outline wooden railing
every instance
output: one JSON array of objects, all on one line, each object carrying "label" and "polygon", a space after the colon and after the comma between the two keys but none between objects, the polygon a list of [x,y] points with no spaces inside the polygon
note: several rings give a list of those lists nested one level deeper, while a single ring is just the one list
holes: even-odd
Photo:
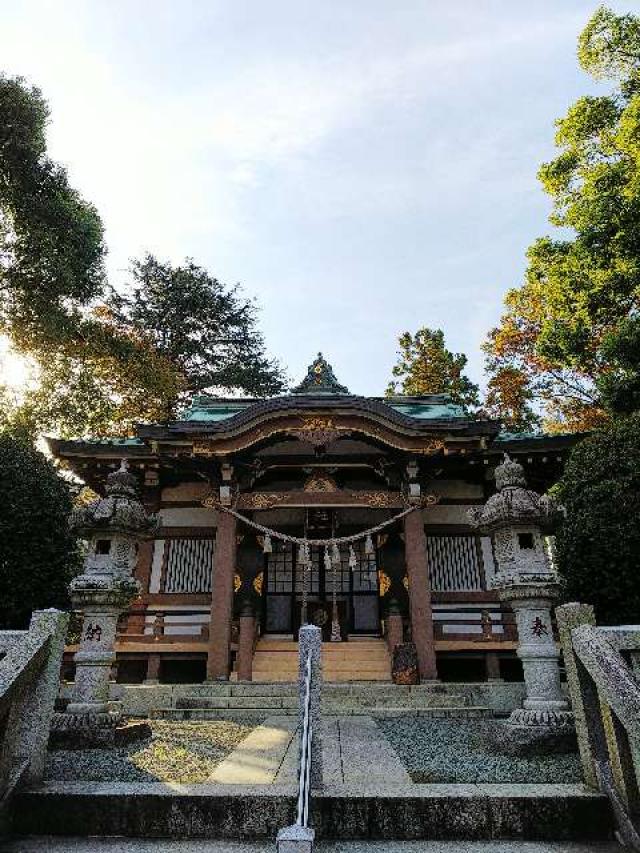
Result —
[{"label": "wooden railing", "polygon": [[596,628],[593,608],[587,605],[567,604],[555,610],[561,639],[569,689],[574,714],[585,783],[604,792],[611,802],[619,833],[625,845],[640,852],[640,683],[638,679],[640,655],[640,626],[613,628]]},{"label": "wooden railing", "polygon": [[58,690],[60,668],[68,619],[68,615],[55,610],[34,612],[28,631],[0,631],[0,766],[0,829],[6,823],[8,802],[12,792],[19,783],[34,783],[42,780],[51,719]]},{"label": "wooden railing", "polygon": [[[208,611],[201,610],[159,611],[149,612],[147,616],[153,616],[153,622],[142,621],[141,625],[135,626],[135,621],[146,618],[138,612],[130,612],[125,614],[119,619],[117,641],[121,642],[147,644],[152,643],[199,642],[208,640],[209,632]],[[199,619],[188,619],[199,615]],[[181,617],[173,621],[171,617]],[[207,617],[203,623],[203,616]]]},{"label": "wooden railing", "polygon": [[434,640],[442,641],[495,642],[517,642],[517,630],[514,615],[512,611],[502,608],[500,604],[490,605],[483,603],[473,607],[445,608],[436,604],[433,606],[434,618]]}]

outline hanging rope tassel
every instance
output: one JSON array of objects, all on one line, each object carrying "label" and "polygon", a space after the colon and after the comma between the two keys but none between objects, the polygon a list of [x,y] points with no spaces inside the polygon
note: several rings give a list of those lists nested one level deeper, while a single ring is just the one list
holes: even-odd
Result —
[{"label": "hanging rope tassel", "polygon": [[352,544],[350,544],[349,549],[349,562],[348,560],[349,567],[352,571],[356,570],[358,566],[358,562],[356,554]]},{"label": "hanging rope tassel", "polygon": [[365,540],[365,554],[368,556],[372,556],[374,553],[374,547],[370,532],[368,533]]},{"label": "hanging rope tassel", "polygon": [[337,544],[333,542],[332,547],[332,559],[335,566],[340,567],[341,563],[341,558],[340,551]]},{"label": "hanging rope tassel", "polygon": [[270,535],[268,533],[264,536],[263,547],[263,553],[267,554],[272,553],[272,544]]},{"label": "hanging rope tassel", "polygon": [[325,572],[332,572],[332,561],[330,553],[329,547],[325,548],[324,560]]}]

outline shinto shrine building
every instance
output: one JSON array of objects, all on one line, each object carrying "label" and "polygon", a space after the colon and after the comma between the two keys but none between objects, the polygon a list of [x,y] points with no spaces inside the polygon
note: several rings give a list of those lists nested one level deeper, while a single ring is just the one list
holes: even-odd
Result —
[{"label": "shinto shrine building", "polygon": [[[542,493],[558,479],[575,436],[506,435],[496,421],[469,416],[445,395],[369,398],[352,394],[336,380],[330,365],[319,355],[301,384],[287,395],[265,400],[198,396],[181,420],[163,425],[138,425],[136,438],[101,441],[48,440],[53,453],[89,486],[101,493],[107,475],[125,459],[139,479],[144,505],[160,517],[154,538],[140,545],[136,573],[142,593],[121,621],[117,644],[119,681],[195,682],[210,679],[294,680],[296,665],[294,646],[305,595],[308,619],[322,626],[325,640],[342,653],[327,659],[329,680],[390,679],[390,661],[386,641],[412,640],[416,644],[421,678],[468,680],[520,678],[514,619],[489,586],[494,567],[491,539],[472,532],[466,511],[485,502],[494,490],[492,473],[506,451],[524,466],[530,486]],[[300,546],[293,542],[270,539],[243,519],[294,537],[327,540],[367,531],[400,516],[369,539],[338,547],[340,560],[329,566],[319,546],[310,548],[310,565],[303,571]]]}]

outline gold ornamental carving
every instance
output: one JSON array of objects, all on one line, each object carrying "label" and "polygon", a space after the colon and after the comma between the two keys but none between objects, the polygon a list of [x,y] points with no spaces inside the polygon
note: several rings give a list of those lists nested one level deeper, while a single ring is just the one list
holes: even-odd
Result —
[{"label": "gold ornamental carving", "polygon": [[240,574],[236,573],[234,575],[233,583],[234,589],[234,593],[237,593],[238,591],[242,586],[242,582]]},{"label": "gold ornamental carving", "polygon": [[256,492],[242,495],[239,501],[239,506],[247,510],[252,509],[259,510],[268,509],[278,505],[287,500],[287,493],[264,493]]},{"label": "gold ornamental carving", "polygon": [[213,448],[213,441],[206,439],[193,439],[192,450],[194,455],[198,456],[211,457],[215,455],[215,452]]},{"label": "gold ornamental carving", "polygon": [[264,576],[264,572],[259,572],[261,573],[257,574],[253,581],[253,587],[256,593],[260,596],[262,595]]},{"label": "gold ornamental carving", "polygon": [[389,590],[391,585],[391,580],[383,569],[378,569],[379,595],[380,597],[384,597]]},{"label": "gold ornamental carving", "polygon": [[311,474],[304,484],[303,491],[317,493],[329,493],[338,491],[338,487],[334,479],[327,473],[320,471],[316,471]]},{"label": "gold ornamental carving", "polygon": [[302,425],[291,430],[287,430],[288,434],[302,441],[310,443],[315,447],[320,447],[328,445],[339,437],[345,437],[351,434],[349,430],[336,424],[333,418],[316,416],[311,416],[302,419]]}]

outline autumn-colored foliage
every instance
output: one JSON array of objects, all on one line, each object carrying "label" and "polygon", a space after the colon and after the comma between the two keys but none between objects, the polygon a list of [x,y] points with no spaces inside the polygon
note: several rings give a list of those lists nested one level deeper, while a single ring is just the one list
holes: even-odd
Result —
[{"label": "autumn-colored foliage", "polygon": [[485,347],[492,409],[512,425],[521,427],[531,421],[532,405],[542,408],[546,428],[564,431],[579,431],[607,422],[612,394],[602,394],[601,381],[611,366],[605,345],[640,308],[640,18],[632,15],[618,16],[602,6],[594,15],[579,38],[578,58],[584,71],[613,84],[609,95],[581,97],[557,123],[557,157],[540,168],[539,179],[554,203],[550,223],[562,230],[557,237],[541,237],[528,250],[528,264],[523,285],[508,291],[500,324],[490,332]]}]

